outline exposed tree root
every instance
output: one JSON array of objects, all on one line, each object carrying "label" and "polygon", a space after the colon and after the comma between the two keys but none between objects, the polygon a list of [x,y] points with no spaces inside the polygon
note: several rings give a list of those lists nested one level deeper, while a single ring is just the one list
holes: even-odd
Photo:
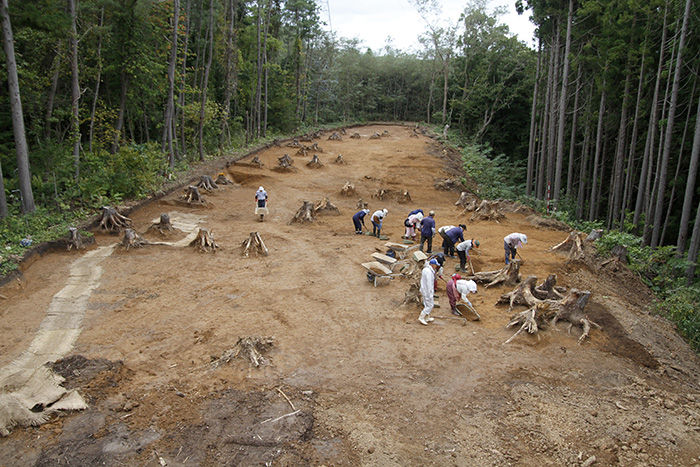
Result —
[{"label": "exposed tree root", "polygon": [[285,144],[285,146],[290,147],[300,147],[301,145],[298,139],[297,138],[293,138],[293,140]]},{"label": "exposed tree root", "polygon": [[259,233],[260,232],[251,232],[249,238],[242,242],[243,250],[243,256],[248,257],[252,250],[257,254],[263,254],[264,256],[268,256],[268,250],[265,245]]},{"label": "exposed tree root", "polygon": [[338,133],[337,132],[333,132],[328,138],[328,140],[342,141],[342,136]]},{"label": "exposed tree root", "polygon": [[570,231],[567,238],[560,243],[550,248],[550,251],[562,252],[567,254],[567,261],[572,260],[582,260],[584,256],[583,248],[581,238],[581,232],[575,231]]},{"label": "exposed tree root", "polygon": [[600,329],[601,326],[589,319],[585,313],[584,309],[590,297],[591,292],[575,289],[571,289],[568,295],[560,302],[557,310],[552,322],[553,327],[558,320],[564,320],[569,322],[568,333],[571,334],[571,330],[574,325],[581,325],[583,330],[582,334],[578,340],[578,344],[581,344],[589,334],[592,325]]},{"label": "exposed tree root", "polygon": [[291,222],[296,222],[307,223],[314,222],[315,218],[314,213],[314,208],[313,204],[309,201],[305,200],[302,205],[292,219]]},{"label": "exposed tree root", "polygon": [[477,272],[473,275],[468,277],[468,279],[472,279],[480,283],[486,283],[485,288],[502,283],[512,286],[520,282],[521,279],[519,270],[521,264],[521,260],[513,260],[501,270],[485,272]]},{"label": "exposed tree root", "polygon": [[464,209],[463,213],[467,211],[473,211],[477,208],[477,204],[480,200],[474,194],[464,191],[462,191],[459,199],[455,202],[455,206],[460,206]]},{"label": "exposed tree root", "polygon": [[359,132],[357,132],[353,133],[350,137],[352,139],[361,139],[361,134],[360,136]]},{"label": "exposed tree root", "polygon": [[381,135],[381,137],[388,137],[390,136],[388,130],[384,130]]},{"label": "exposed tree root", "polygon": [[513,326],[520,325],[520,327],[517,332],[506,341],[505,340],[504,345],[509,343],[524,330],[531,334],[534,334],[538,332],[540,328],[546,326],[547,320],[547,315],[549,312],[550,304],[546,303],[539,303],[531,308],[515,315],[507,325],[506,327],[509,328]]},{"label": "exposed tree root", "polygon": [[215,243],[213,236],[207,229],[200,228],[196,237],[189,245],[195,247],[196,250],[203,252],[208,252],[215,253],[219,246],[219,245]]},{"label": "exposed tree root", "polygon": [[219,188],[210,175],[202,175],[200,181],[197,185],[198,188],[202,188],[210,192],[214,190]]},{"label": "exposed tree root", "polygon": [[345,162],[343,158],[342,154],[338,154],[338,155],[334,161],[335,164],[345,164]]},{"label": "exposed tree root", "polygon": [[238,339],[234,347],[223,352],[221,356],[210,363],[211,367],[218,368],[226,364],[239,357],[247,358],[255,368],[268,363],[263,354],[267,353],[274,344],[274,337],[243,337]]},{"label": "exposed tree root", "polygon": [[557,288],[556,285],[557,278],[556,274],[550,274],[543,282],[535,287],[532,292],[535,297],[541,300],[560,300],[564,298],[564,295],[560,292],[567,290],[563,287]]},{"label": "exposed tree root", "polygon": [[356,207],[358,209],[367,209],[369,205],[368,203],[363,200],[363,198],[359,198]]},{"label": "exposed tree root", "polygon": [[173,231],[174,229],[172,225],[168,214],[166,213],[161,214],[159,223],[154,224],[149,227],[148,231],[157,230],[159,231],[159,233],[164,235],[166,231],[167,232]]},{"label": "exposed tree root", "polygon": [[131,228],[124,229],[124,235],[121,242],[121,246],[127,249],[127,252],[131,248],[139,248],[149,244],[149,242],[140,236]]},{"label": "exposed tree root", "polygon": [[224,173],[219,173],[217,178],[214,182],[218,185],[232,185],[235,183],[226,177]]},{"label": "exposed tree root", "polygon": [[73,247],[77,250],[86,248],[85,247],[83,240],[77,228],[73,227],[69,227],[69,233],[67,241],[66,240],[67,246],[67,250],[70,251]]},{"label": "exposed tree root", "polygon": [[536,276],[528,276],[525,280],[520,283],[515,289],[510,292],[504,294],[498,299],[497,304],[502,304],[509,303],[508,313],[512,311],[514,305],[521,305],[529,307],[533,307],[538,303],[542,301],[534,296],[533,291],[537,278]]},{"label": "exposed tree root", "polygon": [[314,206],[314,214],[324,214],[339,215],[340,213],[339,209],[325,196],[322,201],[318,203]]},{"label": "exposed tree root", "polygon": [[369,137],[369,139],[380,139],[381,137],[381,135],[379,133],[375,132],[374,134]]},{"label": "exposed tree root", "polygon": [[104,206],[102,209],[102,218],[99,224],[99,228],[111,231],[118,231],[122,229],[130,227],[133,225],[131,219],[120,214],[116,210],[116,209],[110,206]]},{"label": "exposed tree root", "polygon": [[481,204],[475,209],[470,219],[471,221],[478,220],[492,220],[498,222],[506,217],[506,216],[499,211],[499,202],[497,201],[482,200]]},{"label": "exposed tree root", "polygon": [[259,168],[262,168],[264,164],[263,164],[258,155],[257,155],[252,159],[250,164]]}]

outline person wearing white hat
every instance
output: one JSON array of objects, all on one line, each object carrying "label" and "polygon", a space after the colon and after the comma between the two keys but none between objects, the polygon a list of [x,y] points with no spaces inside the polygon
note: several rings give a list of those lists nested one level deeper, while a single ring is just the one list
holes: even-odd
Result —
[{"label": "person wearing white hat", "polygon": [[408,217],[404,222],[406,229],[404,238],[409,239],[415,240],[417,236],[416,230],[420,224],[424,217],[422,213],[418,211],[418,213],[410,215]]},{"label": "person wearing white hat", "polygon": [[435,259],[431,259],[426,264],[422,270],[421,275],[420,290],[423,300],[424,307],[420,315],[418,320],[421,324],[426,325],[435,319],[429,316],[434,306],[435,276],[436,271],[439,267],[439,262]]},{"label": "person wearing white hat", "polygon": [[527,237],[525,234],[514,232],[504,237],[505,263],[507,266],[511,259],[515,259],[517,251],[516,249],[521,247],[525,244],[527,244]]},{"label": "person wearing white hat", "polygon": [[388,214],[388,209],[382,209],[376,211],[372,214],[371,221],[373,225],[373,235],[377,237],[381,237],[381,230],[384,217]]},{"label": "person wearing white hat", "polygon": [[266,207],[268,196],[267,192],[264,190],[263,186],[260,186],[255,194],[255,199],[257,203],[257,207]]},{"label": "person wearing white hat", "polygon": [[363,234],[363,227],[366,228],[364,221],[365,216],[370,213],[369,209],[362,209],[353,215],[352,219],[354,224],[356,234]]}]

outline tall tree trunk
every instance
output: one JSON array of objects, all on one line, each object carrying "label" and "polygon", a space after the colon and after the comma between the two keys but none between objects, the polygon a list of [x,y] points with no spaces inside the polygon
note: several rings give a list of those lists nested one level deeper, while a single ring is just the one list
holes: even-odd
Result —
[{"label": "tall tree trunk", "polygon": [[549,133],[551,109],[553,104],[554,70],[554,55],[557,53],[555,48],[552,44],[549,49],[549,66],[547,74],[547,85],[545,93],[545,106],[543,111],[542,130],[538,176],[536,195],[537,199],[544,199],[545,193],[545,187],[547,168],[547,158],[549,143],[548,137]]},{"label": "tall tree trunk", "polygon": [[[532,100],[530,129],[528,153],[526,188],[526,195],[531,196],[533,192],[533,179],[535,167],[535,155],[537,136],[537,114],[538,94],[542,57],[542,41],[538,38],[538,55],[536,73]],[[466,101],[466,96],[463,96],[462,102]],[[465,79],[465,94],[466,92],[466,77]],[[465,65],[465,76],[466,74],[466,63]]]},{"label": "tall tree trunk", "polygon": [[36,210],[31,184],[31,179],[28,152],[19,85],[15,55],[13,34],[11,24],[8,4],[8,0],[0,0],[0,18],[7,70],[8,91],[15,146],[20,194],[23,213],[28,215]]},{"label": "tall tree trunk", "polygon": [[578,71],[574,101],[571,130],[569,150],[567,173],[567,177],[566,194],[567,198],[571,198],[573,190],[574,162],[575,156],[576,141],[578,121],[579,100],[582,76],[582,67],[579,67]]},{"label": "tall tree trunk", "polygon": [[689,264],[686,273],[686,285],[689,286],[692,284],[694,278],[697,260],[698,260],[698,255],[700,251],[700,203],[698,203],[691,240],[688,252],[687,260]]},{"label": "tall tree trunk", "polygon": [[71,138],[73,142],[74,175],[76,182],[79,180],[80,166],[80,143],[81,145],[79,108],[80,96],[80,92],[78,62],[78,44],[76,18],[77,16],[75,4],[75,0],[68,0],[68,9],[71,22],[69,40],[70,54],[71,82]]},{"label": "tall tree trunk", "polygon": [[[180,110],[185,108],[185,94],[187,86],[186,82],[187,74],[187,66],[188,62],[187,58],[189,53],[188,40],[185,40],[183,46],[183,51],[181,73],[179,95],[178,99],[179,105],[175,110],[174,121],[176,122],[180,119],[180,151],[183,155],[187,153],[186,126],[186,117],[185,112]],[[190,22],[191,0],[186,0],[185,13],[185,37],[189,38],[190,27],[191,23]]]},{"label": "tall tree trunk", "polygon": [[130,78],[126,70],[122,70],[120,77],[120,100],[117,121],[115,127],[115,132],[112,150],[113,154],[118,151],[121,141],[123,138],[122,132],[123,132],[127,98]]},{"label": "tall tree trunk", "polygon": [[613,183],[608,212],[607,221],[607,229],[613,228],[619,217],[620,207],[622,198],[623,172],[626,142],[627,126],[630,88],[631,86],[630,58],[628,65],[623,95],[622,107],[620,117],[615,155],[613,167],[612,178]]},{"label": "tall tree trunk", "polygon": [[8,208],[6,196],[5,192],[4,181],[2,171],[2,166],[0,163],[0,219],[5,219],[8,215]]},{"label": "tall tree trunk", "polygon": [[590,119],[587,118],[585,126],[580,167],[580,171],[577,201],[576,218],[581,221],[584,218],[585,198],[588,176],[587,172],[588,170],[588,161],[590,157],[590,151],[591,131],[592,133]]},{"label": "tall tree trunk", "polygon": [[[102,48],[103,34],[100,33],[98,40],[96,55],[97,67],[97,74],[95,82],[95,87],[91,111],[88,142],[90,152],[93,152],[93,147],[94,131],[96,114],[97,104],[99,100],[101,79],[102,66],[103,66],[101,54]],[[101,31],[104,24],[104,7],[102,7],[100,13],[99,27]]]},{"label": "tall tree trunk", "polygon": [[562,83],[559,107],[559,115],[556,157],[556,164],[554,182],[554,190],[552,198],[558,201],[562,183],[562,175],[565,140],[566,113],[568,93],[568,82],[569,66],[570,62],[569,57],[571,45],[571,35],[573,12],[573,0],[569,0],[569,7],[567,19],[567,27],[565,43],[564,59],[562,75]]},{"label": "tall tree trunk", "polygon": [[550,107],[550,113],[548,135],[546,174],[547,201],[551,201],[551,192],[553,186],[556,164],[556,159],[558,115],[561,110],[559,107],[559,87],[557,84],[559,81],[559,71],[561,54],[563,53],[560,42],[561,22],[559,17],[555,18],[556,26],[555,45],[553,49],[554,55],[554,66],[552,70],[553,76],[553,85],[551,89],[552,93]]},{"label": "tall tree trunk", "polygon": [[[592,188],[590,200],[588,220],[591,221],[595,220],[598,198],[598,181],[599,175],[598,173],[602,150],[603,130],[603,119],[605,111],[606,89],[606,77],[604,77],[602,86],[598,117],[598,121],[596,135],[596,140],[593,167]],[[607,63],[605,68],[607,70]]]},{"label": "tall tree trunk", "polygon": [[235,50],[235,13],[237,4],[237,0],[228,0],[228,10],[229,20],[226,38],[226,48],[224,64],[225,72],[224,82],[223,115],[221,127],[220,142],[220,149],[223,150],[224,142],[231,144],[229,126],[229,121],[231,110],[231,103],[232,95],[235,91],[236,85],[234,68],[235,66],[234,54]]},{"label": "tall tree trunk", "polygon": [[173,119],[175,107],[174,103],[175,83],[175,70],[178,53],[178,34],[180,7],[179,0],[173,0],[173,18],[172,23],[173,29],[171,37],[171,44],[170,57],[168,71],[168,82],[169,86],[166,104],[164,111],[164,117],[162,141],[162,151],[168,153],[168,164],[170,169],[173,169],[175,165],[175,156],[173,142],[174,138],[173,129]]},{"label": "tall tree trunk", "polygon": [[214,19],[213,14],[214,4],[214,0],[210,0],[209,13],[209,33],[208,44],[209,48],[208,52],[207,63],[205,67],[202,90],[202,94],[200,112],[199,127],[198,131],[199,137],[199,154],[201,162],[205,160],[203,141],[204,137],[204,125],[206,105],[209,74],[210,72],[213,55],[214,31]]},{"label": "tall tree trunk", "polygon": [[[635,206],[633,221],[635,231],[639,234],[639,224],[641,215],[649,201],[648,193],[649,189],[649,179],[651,172],[652,152],[653,154],[655,144],[656,128],[658,120],[658,104],[661,84],[667,38],[668,6],[668,0],[665,7],[662,37],[659,49],[659,60],[654,91],[652,99],[652,107],[650,111],[649,122],[642,163],[642,167],[640,173],[639,184]],[[645,224],[651,219],[647,218]]]},{"label": "tall tree trunk", "polygon": [[[681,258],[686,248],[687,235],[692,207],[693,196],[696,188],[695,184],[697,175],[698,165],[698,161],[700,158],[700,100],[699,98],[696,120],[693,143],[684,199],[677,243],[677,257]],[[695,257],[698,256],[696,251]]]},{"label": "tall tree trunk", "polygon": [[53,73],[52,77],[51,86],[48,94],[44,128],[44,138],[48,141],[51,135],[51,118],[53,114],[54,103],[57,89],[60,75],[63,54],[62,50],[62,41],[58,40],[57,49],[52,66]]},{"label": "tall tree trunk", "polygon": [[683,55],[690,16],[691,0],[686,0],[685,10],[681,32],[678,52],[675,67],[672,90],[663,149],[663,157],[661,163],[658,188],[651,243],[652,248],[658,246],[660,241],[660,233],[663,210],[668,165],[670,157],[672,137],[678,98],[682,68]]},{"label": "tall tree trunk", "polygon": [[272,1],[268,0],[265,26],[264,30],[263,55],[264,87],[263,119],[262,130],[262,137],[266,138],[266,131],[268,124],[268,88],[269,72],[267,51],[267,47],[270,23]]}]

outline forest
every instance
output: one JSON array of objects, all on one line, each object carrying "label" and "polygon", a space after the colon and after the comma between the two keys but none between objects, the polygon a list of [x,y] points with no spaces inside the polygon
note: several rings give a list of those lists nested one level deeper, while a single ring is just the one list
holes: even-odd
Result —
[{"label": "forest", "polygon": [[312,0],[62,0],[32,0],[11,3],[1,0],[3,54],[0,95],[0,215],[3,241],[13,248],[31,222],[45,232],[52,223],[68,222],[98,206],[143,197],[189,165],[265,142],[318,128],[365,122],[416,122],[428,126],[462,152],[465,172],[480,184],[481,194],[519,199],[578,228],[600,226],[625,241],[632,256],[644,256],[650,282],[675,290],[664,271],[690,286],[697,286],[695,266],[700,248],[700,199],[696,183],[700,143],[700,40],[700,9],[689,0],[568,0],[516,0],[516,7],[536,23],[536,51],[514,36],[501,21],[503,11],[482,0],[465,1],[459,20],[451,25],[438,20],[439,1],[410,0],[425,22],[420,51],[408,53],[388,45],[380,50],[367,49],[359,40],[343,38],[325,29],[320,4]]}]

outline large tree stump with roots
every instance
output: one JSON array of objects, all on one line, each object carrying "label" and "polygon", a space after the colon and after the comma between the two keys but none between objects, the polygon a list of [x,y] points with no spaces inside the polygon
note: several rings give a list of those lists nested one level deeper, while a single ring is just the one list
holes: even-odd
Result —
[{"label": "large tree stump with roots", "polygon": [[156,223],[150,226],[148,230],[158,230],[159,233],[164,235],[167,232],[173,231],[174,229],[171,223],[169,215],[166,213],[160,214],[160,219],[159,223]]},{"label": "large tree stump with roots", "polygon": [[297,138],[293,138],[293,140],[285,144],[285,146],[290,147],[299,147],[300,145],[300,143],[298,139]]},{"label": "large tree stump with roots", "polygon": [[564,295],[559,291],[565,291],[565,288],[561,287],[556,287],[557,278],[557,274],[550,274],[543,282],[535,287],[532,291],[535,297],[541,300],[560,300],[564,298]]},{"label": "large tree stump with roots", "polygon": [[523,281],[512,291],[501,295],[496,304],[509,304],[508,312],[512,311],[514,305],[520,305],[529,307],[533,307],[542,301],[534,296],[533,291],[537,280],[537,276],[530,275]]},{"label": "large tree stump with roots", "polygon": [[317,142],[314,142],[309,148],[309,150],[323,153],[325,151],[321,148],[320,148]]},{"label": "large tree stump with roots", "polygon": [[375,132],[374,134],[369,137],[369,139],[380,139],[381,137],[381,135],[379,133]]},{"label": "large tree stump with roots", "polygon": [[341,188],[340,193],[341,195],[346,197],[355,196],[356,194],[356,189],[354,185],[349,181],[347,181],[345,185]]},{"label": "large tree stump with roots", "polygon": [[501,270],[484,272],[476,272],[474,275],[466,277],[480,283],[486,283],[485,288],[502,283],[512,286],[520,282],[521,280],[519,269],[521,264],[521,260],[513,260]]},{"label": "large tree stump with roots", "polygon": [[584,253],[581,238],[581,232],[575,231],[570,231],[567,238],[560,243],[550,248],[550,251],[565,253],[567,254],[567,261],[572,260],[580,260],[584,258]]},{"label": "large tree stump with roots", "polygon": [[132,222],[130,218],[124,216],[118,213],[115,208],[108,206],[104,206],[102,209],[102,218],[99,224],[99,228],[111,231],[117,231],[132,226]]},{"label": "large tree stump with roots", "polygon": [[225,350],[219,358],[213,360],[210,364],[213,368],[218,368],[226,364],[239,357],[245,358],[256,368],[268,363],[264,355],[271,349],[274,344],[274,337],[243,337],[239,339],[232,349]]},{"label": "large tree stump with roots", "polygon": [[371,196],[381,201],[389,194],[388,190],[381,188],[380,188]]},{"label": "large tree stump with roots", "polygon": [[359,132],[355,132],[349,137],[352,139],[361,139],[361,134],[360,136]]},{"label": "large tree stump with roots", "polygon": [[323,167],[323,165],[316,154],[314,154],[312,158],[308,163],[307,161],[307,166],[311,168],[319,168]]},{"label": "large tree stump with roots", "polygon": [[307,223],[314,222],[315,218],[314,213],[314,208],[313,204],[309,201],[305,200],[302,205],[293,217],[291,222],[296,222]]},{"label": "large tree stump with roots", "polygon": [[197,186],[188,186],[184,195],[180,199],[188,204],[196,203],[199,204],[205,204],[206,200],[202,197]]},{"label": "large tree stump with roots", "polygon": [[215,184],[218,185],[232,185],[235,183],[234,182],[227,178],[224,173],[219,173],[217,179],[215,180]]},{"label": "large tree stump with roots", "polygon": [[288,171],[292,169],[293,164],[294,160],[288,155],[290,154],[284,154],[284,155],[278,158],[278,164],[277,169],[285,171]]},{"label": "large tree stump with roots", "polygon": [[397,195],[397,202],[400,204],[404,204],[412,202],[412,199],[408,190],[406,189],[405,189]]},{"label": "large tree stump with roots", "polygon": [[149,242],[141,237],[131,228],[124,229],[124,235],[121,242],[121,246],[127,249],[127,252],[131,248],[139,248],[149,244]]},{"label": "large tree stump with roots", "polygon": [[305,134],[300,137],[299,136],[299,141],[302,142],[313,142],[314,138],[314,136],[310,134]]},{"label": "large tree stump with roots", "polygon": [[602,238],[603,233],[603,229],[593,229],[590,233],[586,238],[585,240],[589,242],[592,242],[601,238]]},{"label": "large tree stump with roots", "polygon": [[264,165],[260,159],[258,155],[256,155],[251,161],[250,165],[260,168],[262,168]]},{"label": "large tree stump with roots", "polygon": [[268,250],[263,241],[259,233],[260,232],[251,232],[249,238],[242,242],[243,252],[243,257],[249,257],[251,250],[257,254],[263,254],[264,256],[268,256]]},{"label": "large tree stump with roots", "polygon": [[521,326],[516,333],[503,343],[508,344],[524,330],[531,334],[535,334],[542,328],[546,327],[548,318],[551,313],[549,303],[541,302],[529,309],[516,314],[506,326],[508,328],[519,325]]},{"label": "large tree stump with roots", "polygon": [[463,207],[464,211],[463,212],[469,211],[473,211],[477,208],[478,198],[474,194],[464,191],[462,191],[459,199],[455,202],[455,206],[459,206]]},{"label": "large tree stump with roots", "polygon": [[342,154],[338,154],[338,155],[334,161],[335,164],[345,164],[345,162],[343,158]]},{"label": "large tree stump with roots", "polygon": [[324,197],[323,200],[318,203],[314,207],[314,214],[321,214],[340,215],[339,209],[326,197]]},{"label": "large tree stump with roots", "polygon": [[356,207],[358,209],[367,209],[369,205],[368,203],[363,200],[363,198],[359,198]]},{"label": "large tree stump with roots", "polygon": [[483,200],[479,206],[475,209],[471,217],[470,216],[470,221],[479,220],[489,220],[498,222],[506,217],[506,216],[499,211],[499,205],[498,201]]},{"label": "large tree stump with roots", "polygon": [[208,229],[200,228],[196,237],[193,241],[190,242],[189,246],[193,246],[197,250],[202,252],[209,253],[207,252],[215,253],[219,246],[214,240],[213,235]]},{"label": "large tree stump with roots", "polygon": [[412,304],[422,305],[422,296],[420,292],[420,280],[414,280],[409,284],[409,288],[405,292],[404,299],[401,305],[403,307]]},{"label": "large tree stump with roots", "polygon": [[309,150],[307,146],[304,145],[298,149],[296,153],[296,155],[306,157],[308,156]]},{"label": "large tree stump with roots", "polygon": [[210,175],[202,175],[200,181],[197,185],[198,188],[202,188],[210,192],[214,190],[219,188]]},{"label": "large tree stump with roots", "polygon": [[328,138],[328,140],[341,141],[342,141],[342,137],[339,133],[335,132],[333,132]]},{"label": "large tree stump with roots", "polygon": [[388,137],[390,136],[388,130],[384,130],[381,135],[381,137]]},{"label": "large tree stump with roots", "polygon": [[80,234],[78,229],[74,227],[69,227],[69,232],[67,242],[67,250],[70,251],[73,247],[77,250],[86,248],[85,247],[83,240]]},{"label": "large tree stump with roots", "polygon": [[580,325],[583,331],[578,340],[578,344],[581,344],[589,334],[592,325],[600,329],[601,326],[589,319],[585,313],[584,309],[590,297],[591,292],[572,288],[568,295],[560,302],[557,310],[551,324],[555,326],[558,320],[564,320],[569,322],[568,333],[571,334],[571,330],[574,325]]}]

